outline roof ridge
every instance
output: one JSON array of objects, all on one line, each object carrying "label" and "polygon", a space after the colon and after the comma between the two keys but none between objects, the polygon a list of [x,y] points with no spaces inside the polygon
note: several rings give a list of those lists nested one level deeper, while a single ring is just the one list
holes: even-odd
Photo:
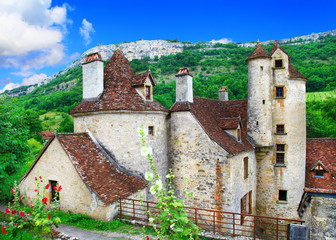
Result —
[{"label": "roof ridge", "polygon": [[257,43],[257,44],[254,50],[250,56],[245,60],[248,61],[252,59],[261,58],[271,58],[271,57],[262,46],[260,43]]}]

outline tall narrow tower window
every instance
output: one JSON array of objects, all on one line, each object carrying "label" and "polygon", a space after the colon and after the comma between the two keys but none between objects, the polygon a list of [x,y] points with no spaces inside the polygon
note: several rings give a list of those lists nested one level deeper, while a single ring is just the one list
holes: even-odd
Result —
[{"label": "tall narrow tower window", "polygon": [[287,190],[279,190],[279,199],[278,197],[279,201],[287,201]]},{"label": "tall narrow tower window", "polygon": [[263,66],[260,66],[260,71],[263,71]]},{"label": "tall narrow tower window", "polygon": [[284,87],[276,87],[276,97],[279,98],[283,98],[284,96]]},{"label": "tall narrow tower window", "polygon": [[284,165],[282,164],[284,164],[285,156],[285,144],[276,144],[276,164]]}]

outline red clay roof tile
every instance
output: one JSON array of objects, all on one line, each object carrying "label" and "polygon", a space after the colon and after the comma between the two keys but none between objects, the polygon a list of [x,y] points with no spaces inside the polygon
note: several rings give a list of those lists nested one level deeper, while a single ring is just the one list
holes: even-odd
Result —
[{"label": "red clay roof tile", "polygon": [[46,140],[51,138],[55,135],[51,132],[49,131],[42,131],[38,134],[42,135],[43,140]]},{"label": "red clay roof tile", "polygon": [[92,101],[86,101],[82,100],[71,112],[71,114],[88,112],[92,112],[114,110],[123,110],[146,111],[161,111],[168,112],[160,103],[155,100],[151,101],[147,101],[142,98],[132,86],[134,79],[136,76],[133,70],[124,56],[120,49],[117,49],[111,58],[104,71],[104,92],[98,100]]},{"label": "red clay roof tile", "polygon": [[288,63],[289,67],[288,65],[289,74],[289,78],[301,78],[307,80],[307,78],[292,66],[290,62]]},{"label": "red clay roof tile", "polygon": [[[330,138],[325,139],[321,138],[322,139],[307,139],[306,156],[306,170],[305,191],[309,192],[330,193],[336,193],[336,138]],[[316,177],[314,171],[311,171],[317,164],[319,160],[328,171],[324,175],[324,177]]]},{"label": "red clay roof tile", "polygon": [[[249,141],[246,139],[247,133],[247,99],[241,100],[220,101],[218,100],[195,97],[194,96],[193,103],[185,102],[177,102],[171,107],[170,111],[173,112],[186,111],[190,111],[194,115],[210,138],[216,142],[227,151],[231,154],[235,155],[245,151],[252,150],[253,148]],[[238,142],[221,128],[221,123],[220,119],[230,118],[235,119],[233,118],[241,118],[242,126],[242,141]]]},{"label": "red clay roof tile", "polygon": [[133,82],[132,86],[136,86],[143,85],[145,82],[148,76],[151,79],[153,87],[154,86],[156,86],[156,82],[150,71],[148,72],[144,72],[146,73],[139,74],[133,77],[132,84]]},{"label": "red clay roof tile", "polygon": [[271,58],[270,56],[265,50],[260,43],[257,43],[256,47],[252,54],[245,60],[248,61],[252,59],[261,58]]}]

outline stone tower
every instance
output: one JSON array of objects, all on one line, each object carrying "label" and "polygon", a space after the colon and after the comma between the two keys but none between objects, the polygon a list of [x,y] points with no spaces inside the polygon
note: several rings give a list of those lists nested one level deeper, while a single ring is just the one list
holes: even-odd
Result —
[{"label": "stone tower", "polygon": [[249,134],[253,141],[255,146],[257,162],[257,215],[267,215],[275,217],[298,218],[297,209],[301,197],[304,190],[305,174],[306,128],[306,95],[305,90],[306,78],[294,68],[289,61],[290,56],[280,48],[279,44],[276,41],[269,55],[259,43],[255,50],[247,60],[249,69],[248,72],[249,88],[248,99],[248,118]]}]

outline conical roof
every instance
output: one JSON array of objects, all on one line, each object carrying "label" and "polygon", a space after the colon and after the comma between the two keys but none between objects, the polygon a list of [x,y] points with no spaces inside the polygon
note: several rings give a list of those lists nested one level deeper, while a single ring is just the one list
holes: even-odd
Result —
[{"label": "conical roof", "polygon": [[270,56],[265,50],[260,43],[257,43],[256,47],[252,54],[245,60],[248,61],[252,59],[261,58],[271,58]]}]

